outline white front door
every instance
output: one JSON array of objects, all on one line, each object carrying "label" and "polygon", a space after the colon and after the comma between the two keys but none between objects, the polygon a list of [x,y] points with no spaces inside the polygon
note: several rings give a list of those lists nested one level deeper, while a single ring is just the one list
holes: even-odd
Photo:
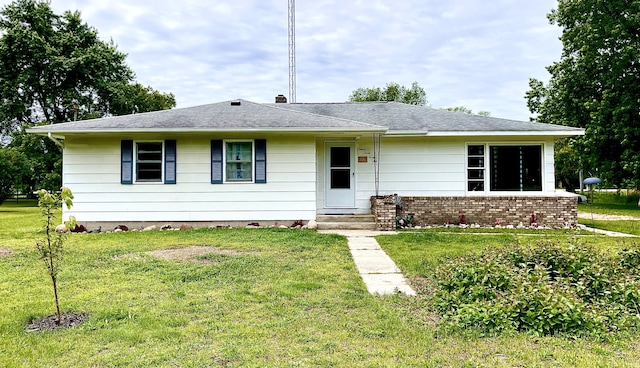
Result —
[{"label": "white front door", "polygon": [[355,208],[355,144],[351,142],[328,142],[325,146],[325,206],[328,208]]}]

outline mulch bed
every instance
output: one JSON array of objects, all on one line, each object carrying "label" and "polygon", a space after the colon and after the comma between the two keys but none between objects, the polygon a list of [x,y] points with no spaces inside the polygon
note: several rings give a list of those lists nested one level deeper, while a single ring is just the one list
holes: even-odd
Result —
[{"label": "mulch bed", "polygon": [[60,325],[56,324],[57,315],[51,315],[37,320],[33,320],[28,323],[26,327],[26,332],[37,332],[48,331],[63,328],[70,328],[82,324],[89,318],[89,314],[85,313],[69,312],[61,315]]}]

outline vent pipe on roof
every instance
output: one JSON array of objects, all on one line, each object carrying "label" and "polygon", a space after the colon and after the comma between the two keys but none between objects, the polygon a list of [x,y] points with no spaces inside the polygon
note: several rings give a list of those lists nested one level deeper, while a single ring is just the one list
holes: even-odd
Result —
[{"label": "vent pipe on roof", "polygon": [[232,106],[239,106],[241,105],[241,101],[237,100],[235,101],[231,101],[230,104]]},{"label": "vent pipe on roof", "polygon": [[280,94],[275,97],[275,103],[287,103],[287,99],[284,95]]}]

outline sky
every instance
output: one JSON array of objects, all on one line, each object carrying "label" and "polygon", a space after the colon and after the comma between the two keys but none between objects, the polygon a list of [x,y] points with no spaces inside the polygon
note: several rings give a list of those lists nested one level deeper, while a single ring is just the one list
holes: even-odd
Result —
[{"label": "sky", "polygon": [[[298,0],[295,5],[297,102],[345,102],[353,90],[362,87],[383,87],[391,81],[409,87],[415,80],[426,90],[429,105],[436,108],[464,106],[474,111],[489,111],[491,116],[519,120],[530,120],[524,96],[531,76],[546,81],[550,78],[545,68],[561,57],[560,27],[548,23],[547,15],[557,4],[555,0],[524,1],[520,0]],[[119,51],[127,54],[127,63],[136,74],[137,81],[162,92],[173,92],[180,108],[241,98],[257,102],[273,102],[277,94],[289,95],[288,20],[288,0],[134,0],[51,0],[51,6],[58,15],[67,10],[79,10],[84,22],[95,28],[103,40],[113,40]],[[8,0],[0,0],[2,6],[9,4]]]}]

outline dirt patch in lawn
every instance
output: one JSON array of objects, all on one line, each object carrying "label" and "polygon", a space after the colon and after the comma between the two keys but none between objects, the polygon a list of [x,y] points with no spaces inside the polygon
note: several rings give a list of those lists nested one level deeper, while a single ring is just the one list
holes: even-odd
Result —
[{"label": "dirt patch in lawn", "polygon": [[[216,263],[210,260],[202,259],[198,258],[210,254],[217,254],[229,256],[239,256],[243,255],[256,254],[256,252],[244,252],[227,249],[222,249],[217,247],[202,245],[192,245],[194,246],[178,247],[173,247],[144,252],[145,255],[149,255],[158,258],[166,260],[174,260],[195,262],[202,263]],[[139,254],[132,253],[117,256],[113,259],[120,260],[144,260],[144,256]]]},{"label": "dirt patch in lawn", "polygon": [[70,328],[84,323],[90,316],[86,313],[81,313],[69,312],[61,315],[60,324],[56,324],[57,315],[52,315],[39,319],[30,321],[26,327],[26,332],[38,332],[58,329],[61,328]]},{"label": "dirt patch in lawn", "polygon": [[167,260],[198,260],[197,257],[213,253],[234,256],[252,254],[252,252],[241,252],[233,250],[225,249],[209,246],[197,246],[178,247],[174,247],[151,251],[144,253],[155,257]]},{"label": "dirt patch in lawn", "polygon": [[144,261],[145,259],[142,255],[134,253],[129,253],[127,254],[117,255],[112,257],[113,259],[118,261],[122,260],[133,261]]},{"label": "dirt patch in lawn", "polygon": [[10,248],[0,247],[0,257],[3,257],[12,255],[14,253],[13,249]]}]

